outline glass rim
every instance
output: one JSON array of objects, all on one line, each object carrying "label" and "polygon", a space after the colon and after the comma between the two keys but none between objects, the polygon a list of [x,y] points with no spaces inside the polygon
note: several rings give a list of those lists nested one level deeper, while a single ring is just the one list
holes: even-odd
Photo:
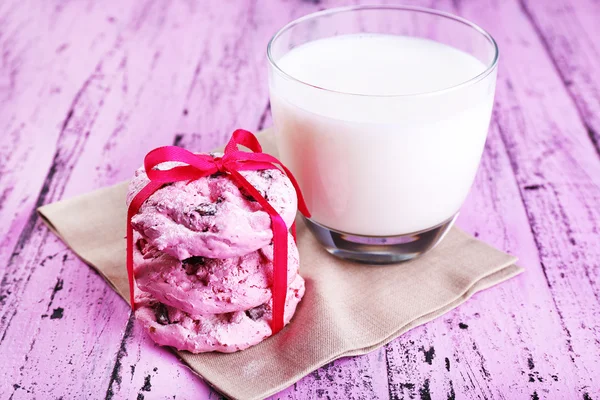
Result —
[{"label": "glass rim", "polygon": [[[435,95],[453,91],[476,83],[487,77],[497,67],[499,56],[499,49],[497,43],[490,33],[478,25],[466,19],[450,13],[424,7],[396,5],[354,5],[352,6],[336,7],[308,14],[290,22],[277,31],[269,41],[267,47],[267,57],[269,62],[276,72],[288,80],[323,91],[342,95],[351,96],[379,98],[410,97],[415,97]],[[274,42],[284,33],[295,26],[307,21],[329,15],[360,10],[379,10],[410,11],[434,15],[440,17],[449,19],[468,26],[484,37],[492,46],[494,50],[494,57],[483,72],[461,83],[445,88],[423,92],[404,94],[384,94],[386,95],[373,94],[355,93],[329,89],[303,81],[289,74],[282,70],[273,58],[272,51]]]}]

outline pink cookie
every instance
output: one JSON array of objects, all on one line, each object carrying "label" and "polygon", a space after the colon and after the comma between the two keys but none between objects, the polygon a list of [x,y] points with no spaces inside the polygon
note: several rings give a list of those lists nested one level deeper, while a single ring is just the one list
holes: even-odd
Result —
[{"label": "pink cookie", "polygon": [[[139,304],[136,313],[136,318],[141,321],[152,339],[159,345],[170,346],[195,353],[215,351],[229,353],[245,349],[260,342],[273,334],[269,325],[272,316],[271,301],[262,305],[249,310],[230,313],[203,316],[192,318],[187,314],[175,308],[167,306],[152,299],[147,294],[143,294],[135,301]],[[284,318],[285,324],[289,323],[304,293],[305,287],[304,280],[299,274],[288,288]]]},{"label": "pink cookie", "polygon": [[[253,197],[241,190],[227,175],[218,173],[190,182],[176,182],[160,189],[148,198],[138,213],[132,219],[132,226],[139,232],[155,247],[181,260],[196,256],[211,258],[223,258],[238,257],[257,250],[268,245],[273,237],[270,217]],[[285,174],[278,170],[240,171],[240,173],[266,198],[290,228],[295,217],[297,208],[297,199],[294,187]],[[129,186],[127,205],[149,181],[144,169],[139,168]],[[164,167],[169,168],[178,164],[170,163]]]},{"label": "pink cookie", "polygon": [[[179,309],[194,317],[207,314],[219,314],[251,309],[267,302],[271,297],[271,287],[273,279],[273,246],[269,245],[257,251],[238,257],[223,259],[212,259],[201,257],[192,257],[181,261],[174,257],[161,252],[147,243],[143,238],[138,238],[134,251],[134,266],[136,281],[140,289],[149,293],[160,302]],[[297,274],[299,263],[298,251],[292,236],[288,234],[288,285],[292,282]]]}]

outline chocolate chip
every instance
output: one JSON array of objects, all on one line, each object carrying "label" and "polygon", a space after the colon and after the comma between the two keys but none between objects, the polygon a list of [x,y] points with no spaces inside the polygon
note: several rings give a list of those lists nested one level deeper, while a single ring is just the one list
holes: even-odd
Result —
[{"label": "chocolate chip", "polygon": [[257,202],[257,200],[243,188],[240,188],[240,191],[241,193],[248,201],[253,202]]},{"label": "chocolate chip", "polygon": [[251,319],[255,321],[260,318],[263,317],[267,310],[266,309],[266,305],[264,304],[249,310],[245,311],[246,315]]},{"label": "chocolate chip", "polygon": [[[249,201],[252,202],[257,202],[257,200],[249,193],[242,187],[239,188],[241,194]],[[261,196],[267,200],[268,200],[268,198],[266,192],[262,190],[258,189],[257,189]]]},{"label": "chocolate chip", "polygon": [[211,179],[215,179],[217,178],[225,175],[225,173],[218,171],[220,172],[217,172],[211,175],[210,176]]},{"label": "chocolate chip", "polygon": [[194,210],[199,214],[202,216],[213,216],[217,213],[217,208],[215,204],[211,203],[202,203]]},{"label": "chocolate chip", "polygon": [[182,261],[184,262],[202,265],[206,264],[205,263],[205,258],[200,256],[192,256]]},{"label": "chocolate chip", "polygon": [[159,324],[164,325],[170,324],[168,313],[168,311],[165,305],[161,303],[157,303],[153,308],[154,308],[154,312],[155,314],[156,320]]},{"label": "chocolate chip", "polygon": [[273,179],[273,175],[272,175],[271,171],[267,170],[263,170],[259,172],[260,176],[266,179]]},{"label": "chocolate chip", "polygon": [[200,267],[201,266],[205,264],[205,260],[204,257],[196,256],[185,259],[185,260],[182,261],[182,266],[185,270],[187,275],[195,275]]}]

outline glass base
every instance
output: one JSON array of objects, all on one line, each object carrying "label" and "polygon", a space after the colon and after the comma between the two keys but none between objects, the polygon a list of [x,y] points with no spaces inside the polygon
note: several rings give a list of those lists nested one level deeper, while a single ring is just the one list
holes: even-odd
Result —
[{"label": "glass base", "polygon": [[337,257],[353,261],[372,264],[388,264],[411,260],[423,254],[437,245],[449,230],[459,213],[439,225],[422,231],[402,235],[386,237],[378,236],[365,236],[349,234],[331,229],[317,223],[307,218],[304,218],[308,227],[320,243],[328,252]]}]

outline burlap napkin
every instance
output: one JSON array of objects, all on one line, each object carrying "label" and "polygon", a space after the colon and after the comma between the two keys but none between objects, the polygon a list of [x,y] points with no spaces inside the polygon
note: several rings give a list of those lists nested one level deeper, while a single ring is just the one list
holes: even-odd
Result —
[{"label": "burlap napkin", "polygon": [[[236,399],[260,399],[278,392],[321,366],[343,356],[364,354],[385,344],[412,328],[427,322],[458,306],[475,293],[506,280],[522,272],[521,268],[514,265],[516,258],[495,249],[454,228],[437,248],[417,260],[396,265],[378,266],[351,263],[334,258],[321,248],[305,226],[301,222],[298,227],[298,244],[301,257],[300,273],[306,280],[306,294],[290,324],[282,332],[252,348],[232,354],[213,353],[196,355],[185,352],[177,353],[196,372],[223,394]],[[129,299],[125,259],[126,182],[85,195],[44,206],[38,210],[50,228],[58,235],[88,264],[99,271],[124,299]],[[274,153],[273,138],[269,132],[260,136],[266,152]]]}]

